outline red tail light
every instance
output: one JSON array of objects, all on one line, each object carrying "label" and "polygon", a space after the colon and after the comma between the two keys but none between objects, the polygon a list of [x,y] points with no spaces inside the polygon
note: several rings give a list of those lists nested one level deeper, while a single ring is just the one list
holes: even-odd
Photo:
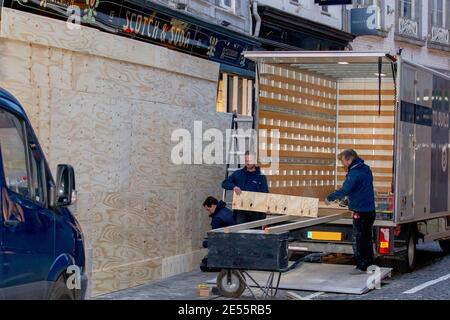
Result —
[{"label": "red tail light", "polygon": [[390,229],[388,228],[380,228],[379,231],[379,254],[386,255],[386,254],[390,254],[391,249],[390,246],[391,243],[390,238]]}]

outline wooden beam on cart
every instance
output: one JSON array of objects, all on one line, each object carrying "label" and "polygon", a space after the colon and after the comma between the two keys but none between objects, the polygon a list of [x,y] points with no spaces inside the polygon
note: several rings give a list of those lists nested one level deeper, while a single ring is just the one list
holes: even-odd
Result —
[{"label": "wooden beam on cart", "polygon": [[327,216],[316,218],[309,219],[277,226],[271,227],[264,229],[264,233],[269,234],[271,234],[283,232],[302,228],[321,224],[331,222],[337,220],[338,220],[344,216],[344,213],[337,213],[339,214],[335,214]]},{"label": "wooden beam on cart", "polygon": [[211,232],[221,232],[228,233],[241,231],[254,228],[272,224],[289,221],[294,220],[298,220],[301,218],[297,216],[283,215],[282,216],[278,216],[261,220],[245,223],[227,227],[216,229],[211,230]]}]

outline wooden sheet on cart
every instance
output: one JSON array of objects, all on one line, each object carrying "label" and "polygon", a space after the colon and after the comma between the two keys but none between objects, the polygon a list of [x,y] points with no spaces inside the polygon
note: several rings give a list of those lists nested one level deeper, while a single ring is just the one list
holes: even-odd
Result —
[{"label": "wooden sheet on cart", "polygon": [[238,196],[235,192],[233,195],[232,209],[237,210],[242,210],[260,212],[269,212],[273,214],[281,214],[292,215],[302,217],[318,217],[319,199],[315,198],[295,196],[264,193],[242,191]]}]

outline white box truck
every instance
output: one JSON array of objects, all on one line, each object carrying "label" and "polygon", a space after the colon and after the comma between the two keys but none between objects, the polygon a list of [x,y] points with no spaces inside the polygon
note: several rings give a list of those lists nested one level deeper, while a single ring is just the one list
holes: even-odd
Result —
[{"label": "white box truck", "polygon": [[[348,51],[294,52],[252,51],[243,55],[257,64],[255,126],[264,139],[259,141],[259,160],[263,164],[276,154],[275,164],[261,166],[268,178],[270,192],[275,193],[318,197],[322,200],[343,183],[346,174],[337,162],[337,155],[342,149],[353,148],[373,170],[377,213],[374,229],[376,252],[381,261],[391,263],[401,272],[409,272],[414,268],[416,257],[416,245],[419,240],[437,240],[444,252],[450,252],[450,203],[449,143],[450,139],[449,120],[450,77],[426,67],[384,52],[356,52]],[[296,231],[295,246],[307,251],[352,253],[352,221],[350,216],[333,222]]]}]

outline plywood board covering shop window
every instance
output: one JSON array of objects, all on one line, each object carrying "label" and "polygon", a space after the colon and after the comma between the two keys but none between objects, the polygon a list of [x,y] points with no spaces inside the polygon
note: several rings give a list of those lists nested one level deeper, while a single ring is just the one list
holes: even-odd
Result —
[{"label": "plywood board covering shop window", "polygon": [[238,196],[235,192],[233,195],[233,199],[232,206],[233,210],[242,210],[260,212],[269,212],[273,214],[283,214],[304,217],[318,217],[319,198],[314,198],[304,197],[263,193],[242,191]]},{"label": "plywood board covering shop window", "polygon": [[[335,189],[336,129],[336,105],[337,91],[336,80],[311,72],[301,72],[287,67],[263,64],[260,70],[260,84],[258,116],[259,121],[258,126],[259,132],[266,131],[266,139],[259,147],[260,154],[265,152],[269,156],[277,152],[280,158],[279,170],[273,171],[263,166],[263,172],[268,178],[270,193],[318,198],[322,198]],[[276,130],[280,133],[277,137],[272,134]]]}]

